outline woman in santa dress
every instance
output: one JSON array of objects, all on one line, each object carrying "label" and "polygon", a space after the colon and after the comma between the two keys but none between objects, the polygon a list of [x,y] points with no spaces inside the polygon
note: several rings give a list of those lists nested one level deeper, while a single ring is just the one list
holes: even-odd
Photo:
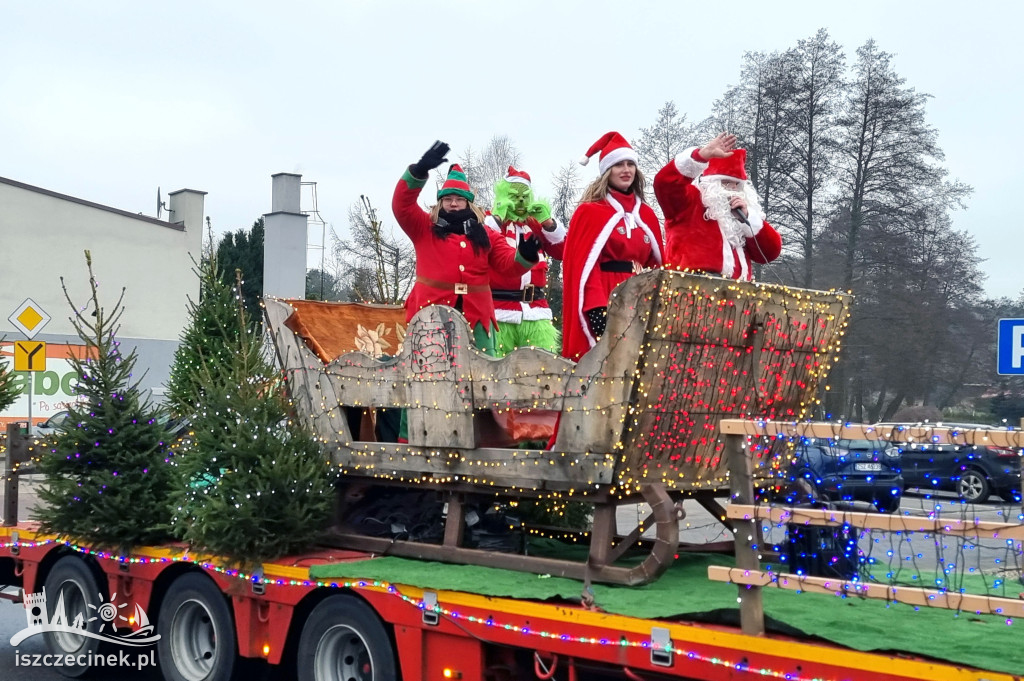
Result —
[{"label": "woman in santa dress", "polygon": [[598,341],[605,331],[608,306],[614,287],[643,269],[661,266],[664,249],[661,229],[657,216],[644,199],[645,180],[637,165],[638,155],[618,132],[608,132],[591,146],[580,164],[586,165],[592,155],[600,153],[599,167],[600,175],[585,191],[570,221],[563,260],[563,356],[576,361]]}]

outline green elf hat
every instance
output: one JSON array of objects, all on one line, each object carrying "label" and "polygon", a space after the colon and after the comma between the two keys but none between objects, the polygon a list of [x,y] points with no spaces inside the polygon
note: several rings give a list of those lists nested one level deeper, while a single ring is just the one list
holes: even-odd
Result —
[{"label": "green elf hat", "polygon": [[471,202],[474,200],[475,196],[469,185],[465,173],[457,163],[450,166],[447,177],[437,195],[438,200],[444,196],[453,195],[461,196]]}]

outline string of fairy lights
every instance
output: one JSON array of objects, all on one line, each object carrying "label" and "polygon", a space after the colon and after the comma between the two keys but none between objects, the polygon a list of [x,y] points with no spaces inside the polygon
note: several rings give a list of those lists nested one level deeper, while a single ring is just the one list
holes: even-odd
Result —
[{"label": "string of fairy lights", "polygon": [[320,588],[352,590],[370,590],[387,593],[419,610],[433,612],[454,622],[462,622],[487,629],[494,629],[520,634],[526,637],[607,648],[656,650],[682,657],[692,662],[698,662],[762,677],[784,679],[788,681],[826,681],[825,677],[805,676],[798,672],[750,665],[745,656],[732,659],[677,647],[671,641],[663,647],[656,646],[651,639],[632,638],[621,632],[617,638],[586,636],[531,627],[528,622],[524,624],[496,619],[492,614],[485,617],[461,613],[438,602],[429,604],[426,600],[404,594],[400,586],[383,580],[349,579],[338,581],[275,578],[221,565],[185,554],[172,557],[151,557],[135,555],[120,555],[83,546],[73,542],[47,539],[38,542],[28,541],[0,542],[0,549],[41,547],[52,544],[58,544],[82,554],[123,564],[192,563],[203,569],[245,582],[283,587]]},{"label": "string of fairy lights", "polygon": [[[623,307],[631,316],[617,339],[623,341],[637,324],[647,330],[638,349],[633,388],[622,400],[579,402],[583,419],[621,418],[619,435],[608,453],[516,450],[504,461],[475,458],[472,451],[355,442],[347,431],[319,432],[320,443],[346,452],[348,459],[334,462],[339,471],[414,485],[424,482],[423,468],[409,469],[410,462],[436,461],[440,469],[429,476],[430,484],[467,483],[505,495],[525,494],[562,501],[585,498],[611,474],[620,500],[634,494],[642,482],[662,482],[671,489],[689,491],[727,487],[717,421],[724,417],[804,420],[819,406],[818,389],[837,357],[847,322],[847,298],[839,293],[820,294],[781,287],[699,282],[667,287],[656,280],[641,297]],[[375,367],[374,371],[354,379],[350,393],[360,395],[345,405],[370,407],[374,400],[360,396],[385,390],[395,381],[384,369],[391,367],[445,384],[456,381],[501,382],[497,372],[487,375],[471,372],[469,366],[444,366],[444,359],[464,356],[470,349],[454,343],[451,349],[428,345],[418,356]],[[0,548],[44,546],[55,542],[85,554],[122,563],[189,562],[233,578],[252,581],[255,575],[192,557],[153,558],[105,553],[70,542],[48,541],[0,543]],[[594,645],[650,647],[650,640],[592,639],[559,632],[537,631],[519,624],[464,616],[438,605],[435,612],[446,617],[529,635]],[[293,403],[309,412],[303,416],[317,425],[342,419],[339,402],[322,389],[317,400],[317,378],[296,381],[306,392],[293,392]],[[278,586],[382,589],[421,609],[428,606],[385,581],[336,581],[267,579]],[[780,670],[743,668],[743,663],[672,648],[676,655],[774,678],[804,679]],[[345,356],[326,368],[321,363],[286,369],[290,380],[304,370],[326,378],[366,366]],[[460,393],[390,405],[402,408],[447,411],[453,402],[473,402],[465,386]],[[883,575],[892,584],[900,584],[906,556],[901,553],[906,533],[892,532],[883,556],[900,561]],[[567,467],[584,471],[577,485],[561,491],[543,488],[548,471]],[[755,456],[760,469],[769,469],[796,446],[800,438],[792,438]],[[963,593],[955,578],[959,571],[975,572],[960,561],[942,566],[947,581],[933,585],[952,594]],[[506,381],[557,378],[558,366],[541,366],[541,376],[512,374]],[[532,408],[550,409],[555,390],[538,388]],[[1020,571],[1020,544],[1007,546],[1007,562]],[[883,541],[873,530],[858,536],[874,548]],[[1008,580],[995,577],[992,587],[1006,593]],[[595,382],[623,382],[622,376],[597,376]],[[513,473],[536,484],[509,483]],[[14,465],[13,475],[39,459]],[[786,530],[784,522],[763,529]],[[560,533],[561,538],[583,537],[587,535]],[[466,472],[447,473],[456,464]],[[972,550],[960,543],[955,551]],[[866,558],[874,562],[873,548]]]},{"label": "string of fairy lights", "polygon": [[[719,490],[728,486],[717,422],[724,417],[806,419],[819,404],[817,390],[837,356],[848,319],[849,295],[835,292],[820,292],[660,271],[634,277],[612,303],[606,345],[637,360],[589,377],[572,376],[573,364],[555,357],[540,366],[529,364],[509,369],[517,359],[515,354],[493,363],[474,361],[468,334],[415,322],[406,329],[414,349],[382,362],[355,352],[327,362],[305,346],[305,339],[286,327],[273,330],[293,397],[302,417],[316,427],[319,440],[341,471],[409,485],[459,483],[534,497],[586,498],[599,489],[622,500],[636,494],[642,483],[661,482],[672,491]],[[597,434],[583,451],[563,451],[556,440],[554,450],[514,450],[502,458],[480,458],[456,436],[451,447],[430,446],[420,433],[410,433],[410,444],[358,442],[349,431],[338,403],[357,408],[393,408],[424,413],[423,420],[455,431],[482,391],[493,385],[520,395],[516,403],[485,397],[497,410],[517,408],[562,411],[563,427],[585,424]],[[399,383],[412,376],[421,390],[399,389]],[[535,388],[524,406],[521,397],[530,384]],[[553,485],[551,475],[560,475],[560,485]]]}]

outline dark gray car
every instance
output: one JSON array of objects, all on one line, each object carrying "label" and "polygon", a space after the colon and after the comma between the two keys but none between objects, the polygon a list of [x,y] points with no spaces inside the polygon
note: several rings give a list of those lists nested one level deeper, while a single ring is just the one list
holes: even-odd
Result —
[{"label": "dark gray car", "polygon": [[[938,444],[923,440],[911,441],[900,440],[897,429],[893,439],[902,452],[902,473],[906,487],[921,490],[940,490],[956,492],[962,500],[972,503],[984,502],[994,493],[1007,502],[1016,502],[1021,500],[1021,453],[1018,449],[992,446],[978,446],[963,444]],[[994,430],[998,427],[980,424],[936,422],[932,423],[879,423],[879,427],[920,427],[951,428],[954,439],[958,431],[973,429]]]}]

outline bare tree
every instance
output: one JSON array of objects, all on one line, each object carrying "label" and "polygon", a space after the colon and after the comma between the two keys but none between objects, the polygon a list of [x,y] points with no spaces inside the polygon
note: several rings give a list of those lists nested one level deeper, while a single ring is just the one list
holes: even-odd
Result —
[{"label": "bare tree", "polygon": [[[789,199],[781,195],[785,190],[785,179],[797,159],[788,151],[791,128],[790,104],[792,96],[791,68],[787,54],[757,52],[745,54],[739,85],[729,87],[723,97],[714,103],[712,117],[702,126],[705,140],[712,129],[715,133],[727,130],[737,135],[740,146],[746,149],[746,169],[751,182],[757,191],[769,220],[783,235],[783,257],[773,269],[786,266],[793,242],[789,235],[790,226],[775,210],[777,202]],[[762,266],[754,266],[759,278]]]},{"label": "bare tree", "polygon": [[351,300],[388,304],[400,304],[406,297],[415,276],[415,253],[411,244],[404,235],[396,237],[393,230],[385,230],[368,196],[361,195],[360,202],[350,205],[349,216],[351,238],[346,240],[334,237],[334,252],[345,269],[341,278]]},{"label": "bare tree", "polygon": [[844,240],[843,287],[850,288],[855,284],[855,267],[866,228],[882,227],[906,228],[926,204],[931,211],[959,207],[971,189],[960,183],[945,183],[946,171],[937,163],[945,158],[937,142],[937,131],[925,122],[925,103],[929,97],[905,85],[905,79],[896,74],[891,64],[891,55],[878,49],[874,41],[870,40],[857,50],[858,59],[839,123],[838,147],[840,200],[849,210],[849,221]]},{"label": "bare tree", "polygon": [[776,194],[775,214],[781,223],[791,226],[787,234],[802,256],[802,275],[799,283],[808,289],[814,285],[813,254],[817,231],[821,230],[820,221],[833,208],[827,197],[831,176],[831,167],[835,157],[836,119],[844,88],[845,57],[840,45],[831,40],[826,29],[820,29],[813,38],[798,41],[797,47],[786,53],[787,75],[792,85],[786,129],[787,153],[794,161],[786,166],[783,190]]},{"label": "bare tree", "polygon": [[[580,166],[573,160],[558,169],[553,181],[554,194],[551,201],[552,212],[555,217],[567,226],[577,205],[582,189],[582,180],[580,174]],[[557,260],[551,260],[549,264],[548,281],[548,302],[555,320],[560,320],[562,316],[562,302],[563,282],[561,274],[561,262]]]},{"label": "bare tree", "polygon": [[567,225],[576,206],[582,189],[582,182],[578,163],[570,162],[558,169],[553,181],[554,195],[551,202],[552,211],[555,217]]},{"label": "bare tree", "polygon": [[505,177],[509,166],[518,166],[521,161],[521,155],[515,145],[507,135],[494,135],[480,154],[474,154],[472,147],[467,147],[461,156],[463,160],[462,165],[476,197],[474,203],[486,209],[490,209],[493,201],[493,189],[496,183]]},{"label": "bare tree", "polygon": [[696,137],[697,126],[688,124],[686,114],[680,114],[673,101],[667,101],[658,112],[658,118],[653,126],[640,129],[640,136],[631,143],[639,158],[639,168],[650,180],[665,165],[688,147],[699,145],[704,141]]}]

